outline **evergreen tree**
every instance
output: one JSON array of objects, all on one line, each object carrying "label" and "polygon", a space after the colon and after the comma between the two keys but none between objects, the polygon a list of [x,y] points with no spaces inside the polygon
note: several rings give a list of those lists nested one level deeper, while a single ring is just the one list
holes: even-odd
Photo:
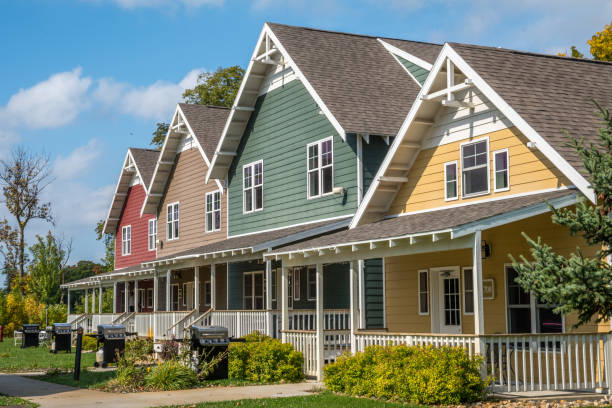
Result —
[{"label": "evergreen tree", "polygon": [[550,305],[556,305],[555,313],[578,312],[578,326],[587,323],[593,319],[598,322],[605,320],[612,314],[612,268],[610,263],[612,235],[612,118],[609,111],[596,103],[604,126],[598,131],[599,143],[586,145],[583,140],[571,137],[570,145],[577,151],[588,174],[587,178],[597,197],[597,205],[592,205],[584,197],[572,208],[555,209],[550,205],[553,223],[567,227],[571,236],[578,235],[582,236],[587,244],[597,250],[592,257],[586,256],[579,247],[567,257],[558,254],[539,237],[535,241],[523,233],[530,246],[531,261],[520,255],[520,262],[511,256],[514,267],[518,274],[516,282],[526,290],[532,292],[543,302]]}]

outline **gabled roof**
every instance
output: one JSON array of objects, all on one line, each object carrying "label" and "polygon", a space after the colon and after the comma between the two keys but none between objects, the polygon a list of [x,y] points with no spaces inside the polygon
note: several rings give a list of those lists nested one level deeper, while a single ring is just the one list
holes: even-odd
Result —
[{"label": "gabled roof", "polygon": [[[169,178],[176,161],[176,157],[181,141],[186,137],[191,136],[200,152],[206,165],[210,167],[210,157],[218,143],[224,126],[230,113],[229,108],[214,106],[179,103],[172,118],[169,129],[154,169],[152,180],[147,191],[147,195],[140,213],[155,213],[168,185]],[[221,191],[223,191],[221,183],[215,180]]]},{"label": "gabled roof", "polygon": [[103,233],[114,234],[116,231],[132,180],[135,175],[139,178],[146,192],[152,179],[153,169],[159,155],[159,150],[135,148],[129,148],[123,163],[122,168],[112,201],[105,221]]}]

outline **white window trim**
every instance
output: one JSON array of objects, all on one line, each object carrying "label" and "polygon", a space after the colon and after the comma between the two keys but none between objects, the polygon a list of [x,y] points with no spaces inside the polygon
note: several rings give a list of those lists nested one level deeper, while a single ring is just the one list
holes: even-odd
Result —
[{"label": "white window trim", "polygon": [[[152,251],[156,250],[157,232],[157,218],[153,218],[148,220],[148,251]],[[151,232],[151,227],[152,223],[154,224],[155,228],[155,232],[153,235]],[[151,237],[153,237],[153,247],[151,247]]]},{"label": "white window trim", "polygon": [[[121,252],[122,256],[127,256],[131,255],[131,223],[130,225],[126,225],[122,227],[122,239]],[[126,239],[126,231],[129,231],[129,239]],[[126,250],[126,243],[128,243],[128,250]]]},{"label": "white window trim", "polygon": [[[243,194],[242,196],[243,210],[243,214],[247,214],[263,210],[264,190],[264,168],[263,159],[246,164],[242,166],[242,190]],[[255,197],[254,193],[255,189],[254,178],[254,168],[257,163],[261,163],[262,171],[262,181],[261,185],[262,189],[262,208],[257,209],[255,205]],[[253,209],[248,211],[246,210],[245,201],[246,194],[246,190],[244,186],[244,169],[247,167],[252,167],[251,173],[253,181],[251,187],[249,187],[252,201]]]},{"label": "white window trim", "polygon": [[307,280],[307,297],[308,301],[315,301],[316,299],[316,289],[314,295],[312,292],[311,294],[310,285],[310,281],[309,276],[310,278],[311,272],[315,277],[315,283],[316,281],[316,268],[312,267],[308,267],[306,268]]},{"label": "white window trim", "polygon": [[[445,201],[454,201],[459,199],[460,190],[459,177],[460,173],[457,159],[456,161],[451,161],[443,163],[444,169],[444,189]],[[447,166],[452,164],[456,165],[455,166],[455,175],[456,179],[455,180],[456,186],[455,197],[450,198],[448,197],[447,180]]]},{"label": "white window trim", "polygon": [[[168,208],[172,207],[172,212],[173,216],[172,223],[179,221],[179,228],[180,226],[180,203],[179,201],[167,204],[166,209],[166,240],[169,241],[178,240],[180,236],[180,227],[179,230],[179,234],[176,234],[173,233],[173,237],[169,237],[169,233],[170,229],[168,227],[169,222],[168,221]],[[178,219],[174,220],[174,208],[175,204],[179,206],[179,215]],[[174,226],[171,230],[175,231]],[[175,238],[174,236],[175,234],[177,236]]]},{"label": "white window trim", "polygon": [[[307,199],[314,199],[324,197],[333,194],[335,172],[334,171],[334,149],[333,136],[331,136],[326,138],[307,144],[306,149],[306,173],[307,195]],[[331,141],[331,153],[332,157],[331,162],[331,166],[326,166],[324,168],[331,167],[332,171],[332,190],[327,193],[322,193],[322,171],[323,167],[321,164],[321,157],[322,153],[321,146],[322,143],[329,140]],[[309,163],[308,164],[309,157],[308,155],[310,146],[314,145],[318,145],[318,163],[319,165],[316,170],[312,170],[318,172],[319,186],[319,194],[315,195],[310,195],[310,190],[309,173],[311,172],[308,167]]]},{"label": "white window trim", "polygon": [[[146,292],[146,300],[147,308],[152,308],[153,306],[153,298],[154,300],[153,292],[153,288],[147,288],[145,294]],[[149,293],[151,293],[151,297],[149,299]],[[149,301],[150,299],[150,303]]]},{"label": "white window trim", "polygon": [[[460,144],[459,153],[461,165],[461,192],[462,198],[470,198],[485,195],[491,194],[490,184],[491,184],[490,180],[491,176],[490,171],[490,158],[491,156],[489,150],[489,136],[477,139],[464,142]],[[486,152],[487,156],[486,160],[487,176],[486,178],[487,182],[487,190],[481,192],[469,194],[465,194],[463,190],[464,185],[463,178],[463,156],[462,154],[464,145],[469,145],[478,143],[486,140]]]},{"label": "white window trim", "polygon": [[298,267],[293,269],[293,300],[298,302],[301,298],[301,269],[302,268]]},{"label": "white window trim", "polygon": [[[212,232],[216,232],[221,230],[221,221],[222,215],[221,211],[222,207],[222,194],[220,190],[210,192],[206,193],[205,198],[205,232],[207,233]],[[214,214],[216,211],[220,211],[220,217],[219,228],[214,228]],[[219,209],[217,210],[214,209],[214,195],[219,193]],[[213,213],[213,228],[209,229],[208,220],[208,214]],[[212,195],[213,209],[211,212],[208,211],[208,197]]]},{"label": "white window trim", "polygon": [[[494,192],[501,192],[510,190],[510,171],[509,152],[508,148],[503,148],[505,149],[500,149],[492,152],[493,168],[493,174]],[[499,153],[504,153],[505,151],[506,156],[507,170],[506,168],[507,176],[507,187],[503,188],[497,188],[496,176],[497,170],[495,156]]]},{"label": "white window trim", "polygon": [[[243,303],[243,310],[265,310],[265,273],[262,271],[251,271],[243,273],[243,279],[242,283],[243,287],[242,291]],[[262,282],[263,286],[262,291],[262,295],[263,309],[254,309],[255,303],[255,297],[256,299],[255,292],[256,294],[255,287],[255,275],[260,274],[262,275]],[[245,285],[246,275],[251,275],[252,277],[251,299],[253,308],[249,309],[246,308],[246,304]]]},{"label": "white window trim", "polygon": [[[211,305],[212,295],[212,289],[211,282],[210,280],[206,280],[204,283],[204,304],[205,306],[209,306]],[[210,286],[211,290],[211,300],[210,298],[207,302],[206,295],[206,287],[207,285]]]},{"label": "white window trim", "polygon": [[183,282],[182,285],[182,306],[186,307],[187,305],[187,295],[186,297],[188,287],[187,282]]},{"label": "white window trim", "polygon": [[[431,299],[430,301],[431,295],[430,275],[428,269],[422,269],[417,271],[417,290],[418,310],[418,314],[422,316],[426,316],[430,315],[431,307]],[[428,300],[427,307],[427,313],[423,313],[421,310],[421,294],[420,279],[422,273],[425,273],[427,280],[427,292],[426,290]]]},{"label": "white window trim", "polygon": [[[465,283],[465,274],[467,270],[471,275],[473,272],[473,267],[469,266],[471,267],[462,267],[461,286],[462,295],[463,311],[462,309],[463,315],[474,315],[474,313],[472,312],[467,312],[466,305],[466,299],[465,292],[466,294]],[[473,279],[472,280],[472,292],[473,300],[476,295]],[[471,308],[474,308],[473,304]]]},{"label": "white window trim", "polygon": [[[171,303],[170,306],[172,307],[175,301],[178,308],[180,306],[180,302],[179,300],[181,296],[180,289],[180,287],[178,283],[172,283],[174,284],[170,284],[171,288],[170,295],[171,300],[170,298]],[[174,287],[176,287],[176,299],[173,299],[173,295]]]}]

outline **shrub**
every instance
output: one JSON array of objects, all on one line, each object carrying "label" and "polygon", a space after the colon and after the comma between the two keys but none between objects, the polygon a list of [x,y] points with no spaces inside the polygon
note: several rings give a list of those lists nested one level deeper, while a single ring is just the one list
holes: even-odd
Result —
[{"label": "shrub", "polygon": [[255,332],[245,337],[245,342],[231,343],[229,347],[229,377],[233,379],[247,380],[260,383],[283,382],[295,382],[303,379],[303,373],[302,369],[303,359],[302,353],[294,350],[292,344],[284,344],[279,340]]},{"label": "shrub", "polygon": [[483,358],[479,356],[471,358],[461,348],[443,347],[438,348],[411,346],[370,346],[363,352],[352,355],[346,354],[324,368],[324,381],[329,390],[346,394],[415,403],[443,405],[465,403],[480,400],[484,395],[488,383],[480,378],[480,366]]},{"label": "shrub", "polygon": [[154,351],[153,346],[153,340],[149,338],[139,339],[141,338],[137,338],[132,340],[126,341],[125,348],[125,353],[133,357],[136,361],[145,362],[151,358]]},{"label": "shrub", "polygon": [[162,346],[162,350],[160,354],[160,358],[165,361],[174,360],[179,359],[180,349],[180,343],[174,339],[169,340],[163,340],[161,344]]},{"label": "shrub", "polygon": [[97,349],[97,340],[94,338],[89,336],[83,335],[82,340],[82,350],[91,351],[96,351]]},{"label": "shrub", "polygon": [[162,363],[154,367],[145,375],[145,384],[149,387],[158,390],[166,391],[169,390],[177,390],[189,388],[195,386],[198,382],[197,374],[190,368],[174,360],[170,360]]},{"label": "shrub", "polygon": [[117,361],[117,366],[116,375],[114,380],[122,389],[127,391],[142,388],[144,385],[145,369],[135,364],[135,360],[126,353],[124,355],[119,357]]}]

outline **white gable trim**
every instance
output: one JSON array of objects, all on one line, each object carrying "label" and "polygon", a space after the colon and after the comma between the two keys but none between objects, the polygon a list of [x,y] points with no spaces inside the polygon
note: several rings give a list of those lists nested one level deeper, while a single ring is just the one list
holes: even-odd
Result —
[{"label": "white gable trim", "polygon": [[392,160],[401,144],[406,133],[424,102],[421,97],[428,94],[434,80],[447,58],[472,81],[475,85],[530,141],[535,142],[539,150],[592,202],[596,202],[596,197],[587,180],[572,166],[512,108],[464,61],[450,45],[446,43],[435,62],[432,69],[409,112],[384,160],[358,209],[354,218],[349,228],[353,228],[358,225],[375,193],[380,183],[380,177],[385,174]]},{"label": "white gable trim", "polygon": [[386,42],[382,39],[378,37],[378,41],[392,54],[398,55],[405,59],[426,70],[431,71],[433,67],[433,65],[415,56],[392,45]]}]

